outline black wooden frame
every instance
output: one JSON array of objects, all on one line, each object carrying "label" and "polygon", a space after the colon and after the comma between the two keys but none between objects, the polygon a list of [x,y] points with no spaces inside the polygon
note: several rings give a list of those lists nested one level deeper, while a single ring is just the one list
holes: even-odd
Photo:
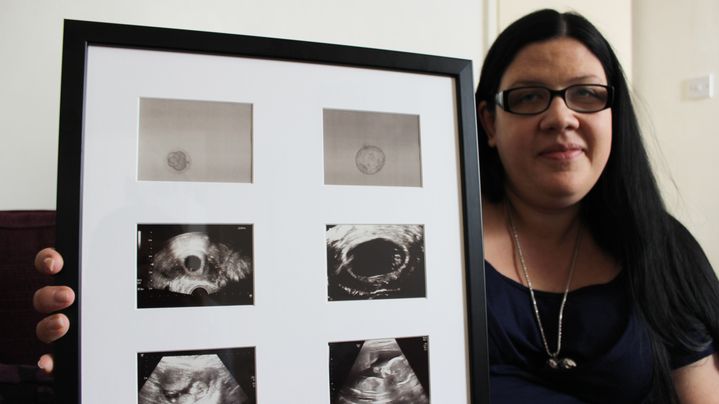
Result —
[{"label": "black wooden frame", "polygon": [[162,28],[67,20],[64,26],[59,142],[57,217],[57,249],[64,256],[65,268],[56,283],[68,285],[75,289],[78,302],[64,312],[72,323],[71,331],[55,347],[56,365],[55,369],[57,398],[60,403],[80,403],[80,329],[79,305],[82,301],[82,292],[79,288],[80,273],[82,206],[82,137],[87,49],[92,45],[258,58],[276,60],[358,67],[444,76],[454,79],[458,115],[457,119],[459,136],[465,260],[469,357],[470,396],[473,404],[489,404],[489,371],[487,345],[484,269],[477,137],[471,61],[451,58],[364,48],[278,39]]}]

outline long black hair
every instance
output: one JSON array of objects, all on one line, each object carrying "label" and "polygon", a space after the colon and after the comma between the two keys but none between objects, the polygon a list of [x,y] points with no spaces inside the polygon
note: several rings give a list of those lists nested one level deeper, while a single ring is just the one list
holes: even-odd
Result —
[{"label": "long black hair", "polygon": [[[609,43],[589,21],[576,13],[559,13],[553,10],[540,10],[517,20],[499,35],[486,56],[476,96],[477,106],[483,101],[492,113],[496,108],[494,98],[504,73],[518,52],[527,45],[559,37],[570,37],[580,42],[597,57],[604,69],[609,84],[615,88],[612,108],[612,137],[611,152],[606,166],[598,181],[581,203],[582,219],[602,248],[620,262],[629,277],[629,291],[650,331],[654,361],[651,401],[674,403],[678,401],[671,377],[670,352],[701,352],[714,340],[719,342],[719,284],[716,275],[701,248],[688,231],[666,211],[642,141],[640,130],[622,68]],[[501,202],[505,196],[505,174],[496,149],[489,146],[487,135],[481,124],[478,129],[482,195],[489,202]]]}]

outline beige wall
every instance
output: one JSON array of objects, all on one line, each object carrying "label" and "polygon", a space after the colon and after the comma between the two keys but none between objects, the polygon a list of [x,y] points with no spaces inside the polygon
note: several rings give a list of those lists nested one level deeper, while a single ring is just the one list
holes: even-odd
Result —
[{"label": "beige wall", "polygon": [[338,0],[205,0],[0,0],[0,136],[0,209],[51,209],[55,208],[58,121],[62,30],[62,19],[78,19],[203,30],[334,43],[398,50],[473,59],[476,72],[482,55],[482,2],[475,0],[366,0],[360,1]]},{"label": "beige wall", "polygon": [[[719,74],[719,1],[715,0],[634,0],[634,83],[645,132],[650,144],[655,167],[669,209],[689,228],[705,249],[715,269],[719,271],[719,181],[716,176],[719,169],[719,126],[716,120],[719,115],[719,98],[716,81]],[[704,75],[714,73],[714,99],[690,99],[685,95],[686,80]]]}]

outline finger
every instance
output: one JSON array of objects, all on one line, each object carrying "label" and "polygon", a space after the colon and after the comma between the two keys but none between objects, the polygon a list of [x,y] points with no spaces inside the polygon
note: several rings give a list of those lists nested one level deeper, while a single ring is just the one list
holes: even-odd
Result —
[{"label": "finger", "polygon": [[40,357],[40,358],[37,365],[42,371],[48,374],[52,374],[54,367],[54,360],[52,355],[50,354],[45,354]]},{"label": "finger", "polygon": [[51,313],[68,307],[75,301],[75,295],[73,290],[66,286],[45,286],[45,287],[38,289],[33,296],[33,305],[38,312],[45,313]]},{"label": "finger", "polygon": [[64,264],[63,258],[57,251],[52,248],[45,248],[36,254],[34,263],[35,267],[39,272],[52,275],[55,274],[61,270]]},{"label": "finger", "polygon": [[36,327],[36,336],[42,341],[46,343],[52,342],[65,335],[69,328],[69,319],[63,314],[55,314],[45,318],[38,323]]}]

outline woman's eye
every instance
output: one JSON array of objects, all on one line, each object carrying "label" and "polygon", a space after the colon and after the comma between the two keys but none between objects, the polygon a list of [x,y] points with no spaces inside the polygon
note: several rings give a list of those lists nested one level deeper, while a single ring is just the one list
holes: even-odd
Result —
[{"label": "woman's eye", "polygon": [[577,91],[577,95],[581,97],[597,97],[596,92],[593,91],[589,89],[581,89]]},{"label": "woman's eye", "polygon": [[524,94],[519,101],[524,102],[530,102],[538,100],[540,97],[540,95],[536,93],[526,93],[528,94]]},{"label": "woman's eye", "polygon": [[510,104],[515,105],[532,104],[541,103],[545,101],[547,97],[546,92],[539,90],[524,89],[526,90],[516,91],[510,96]]},{"label": "woman's eye", "polygon": [[585,98],[598,99],[602,99],[606,98],[606,92],[602,91],[598,88],[584,87],[579,87],[574,92],[574,97]]}]

